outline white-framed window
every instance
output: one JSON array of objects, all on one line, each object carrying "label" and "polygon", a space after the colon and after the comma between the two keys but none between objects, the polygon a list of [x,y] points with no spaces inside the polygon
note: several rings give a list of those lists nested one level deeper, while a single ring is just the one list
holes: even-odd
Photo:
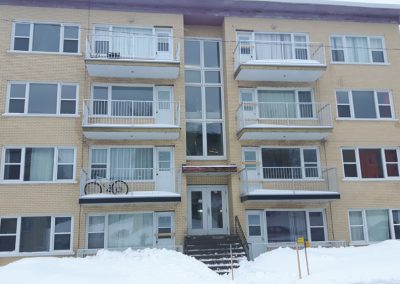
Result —
[{"label": "white-framed window", "polygon": [[341,148],[342,156],[344,177],[350,179],[382,179],[399,178],[400,174],[399,167],[399,148]]},{"label": "white-framed window", "polygon": [[239,92],[240,94],[240,101],[243,106],[243,110],[245,113],[245,117],[249,119],[253,118],[268,119],[279,119],[283,118],[288,119],[311,119],[316,117],[316,114],[313,91],[310,89],[267,89],[259,88],[257,89],[241,88]]},{"label": "white-framed window", "polygon": [[186,122],[186,137],[187,155],[189,159],[220,159],[225,157],[225,126],[224,119],[222,69],[221,42],[218,40],[211,40],[185,39],[185,88]]},{"label": "white-framed window", "polygon": [[19,147],[5,146],[3,154],[3,171],[2,180],[6,182],[54,182],[73,181],[75,177],[75,148],[67,147]]},{"label": "white-framed window", "polygon": [[11,45],[11,50],[15,51],[32,52],[61,53],[76,54],[80,53],[80,26],[75,24],[50,23],[13,22],[13,37]]},{"label": "white-framed window", "polygon": [[260,212],[254,212],[250,211],[245,215],[247,215],[248,235],[250,237],[260,237],[263,235],[262,230],[262,216],[258,213]]},{"label": "white-framed window", "polygon": [[86,245],[88,249],[100,249],[104,248],[109,249],[134,248],[153,247],[157,242],[156,234],[160,233],[164,234],[168,233],[173,234],[173,228],[174,218],[163,219],[160,225],[160,220],[156,220],[158,212],[129,212],[127,213],[113,213],[88,215],[87,220],[87,241]]},{"label": "white-framed window", "polygon": [[394,113],[392,95],[390,91],[378,90],[337,90],[336,92],[337,112],[338,118],[351,119],[394,119]]},{"label": "white-framed window", "polygon": [[350,238],[353,243],[362,243],[377,242],[392,239],[400,239],[399,222],[399,210],[383,209],[352,209],[348,211],[349,217]]},{"label": "white-framed window", "polygon": [[18,82],[9,82],[8,87],[8,100],[6,108],[6,114],[13,114],[38,115],[58,115],[62,116],[77,115],[78,94],[79,88],[77,84],[61,83],[40,83]]},{"label": "white-framed window", "polygon": [[115,180],[134,181],[152,181],[156,179],[155,172],[156,170],[160,172],[172,170],[173,164],[173,152],[172,148],[165,151],[159,151],[158,156],[156,153],[157,147],[113,147],[102,147],[92,147],[90,150],[90,175],[91,179],[96,179],[103,178]]},{"label": "white-framed window", "polygon": [[72,236],[73,220],[71,216],[23,216],[21,217],[0,217],[0,254],[37,253],[42,253],[46,252],[50,253],[65,252],[70,252],[72,249]]},{"label": "white-framed window", "polygon": [[331,46],[331,54],[332,62],[337,63],[357,63],[378,64],[387,63],[387,59],[385,47],[384,37],[380,36],[357,36],[335,35],[330,36]]}]

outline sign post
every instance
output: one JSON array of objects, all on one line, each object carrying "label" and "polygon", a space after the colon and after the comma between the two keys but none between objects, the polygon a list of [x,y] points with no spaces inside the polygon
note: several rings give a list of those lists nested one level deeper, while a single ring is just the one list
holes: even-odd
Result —
[{"label": "sign post", "polygon": [[307,270],[308,275],[310,275],[309,266],[308,259],[307,248],[310,248],[311,247],[311,243],[308,241],[307,241],[304,246],[305,255]]},{"label": "sign post", "polygon": [[304,245],[304,239],[305,238],[301,237],[297,239],[296,246],[297,262],[298,265],[299,279],[302,279],[301,268],[299,252],[299,247],[300,245]]}]

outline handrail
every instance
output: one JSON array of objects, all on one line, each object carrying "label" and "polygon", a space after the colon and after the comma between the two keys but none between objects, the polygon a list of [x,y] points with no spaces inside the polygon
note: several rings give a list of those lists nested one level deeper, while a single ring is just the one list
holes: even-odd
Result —
[{"label": "handrail", "polygon": [[238,216],[235,216],[235,233],[239,238],[246,254],[247,259],[250,260],[251,260],[249,243],[247,241],[246,236],[244,232],[239,219]]}]

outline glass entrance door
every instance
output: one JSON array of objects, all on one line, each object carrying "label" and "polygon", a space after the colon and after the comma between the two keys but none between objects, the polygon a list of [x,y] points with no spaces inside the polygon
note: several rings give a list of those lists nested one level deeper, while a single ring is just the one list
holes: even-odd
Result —
[{"label": "glass entrance door", "polygon": [[225,186],[191,186],[188,188],[189,196],[189,234],[196,235],[228,234],[227,205],[226,195],[227,197],[227,191]]}]

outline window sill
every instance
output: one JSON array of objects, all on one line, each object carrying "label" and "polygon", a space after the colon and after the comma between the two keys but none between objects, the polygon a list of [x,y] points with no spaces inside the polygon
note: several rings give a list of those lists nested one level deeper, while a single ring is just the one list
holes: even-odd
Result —
[{"label": "window sill", "polygon": [[337,121],[355,121],[360,122],[364,121],[369,122],[395,122],[400,120],[395,118],[389,119],[369,119],[351,118],[336,118]]},{"label": "window sill", "polygon": [[373,66],[390,66],[393,64],[387,63],[363,63],[347,62],[332,62],[331,60],[330,64],[333,65],[356,65]]},{"label": "window sill", "polygon": [[79,183],[75,180],[71,181],[48,181],[50,182],[42,181],[9,181],[1,180],[0,182],[0,186],[3,185],[29,185],[46,184],[50,184],[48,185],[55,184],[77,184]]},{"label": "window sill", "polygon": [[28,114],[10,113],[5,113],[1,115],[5,117],[42,117],[47,118],[47,117],[51,118],[55,117],[60,118],[77,118],[81,116],[78,114],[65,115],[57,114]]},{"label": "window sill", "polygon": [[49,52],[31,51],[23,51],[11,50],[6,51],[9,53],[18,54],[22,54],[39,55],[45,55],[70,56],[80,57],[84,55],[81,53],[73,53],[55,52]]},{"label": "window sill", "polygon": [[44,252],[25,252],[21,253],[13,252],[1,252],[0,254],[0,258],[22,257],[31,257],[50,256],[70,256],[75,255],[74,251],[69,250],[71,251]]}]

